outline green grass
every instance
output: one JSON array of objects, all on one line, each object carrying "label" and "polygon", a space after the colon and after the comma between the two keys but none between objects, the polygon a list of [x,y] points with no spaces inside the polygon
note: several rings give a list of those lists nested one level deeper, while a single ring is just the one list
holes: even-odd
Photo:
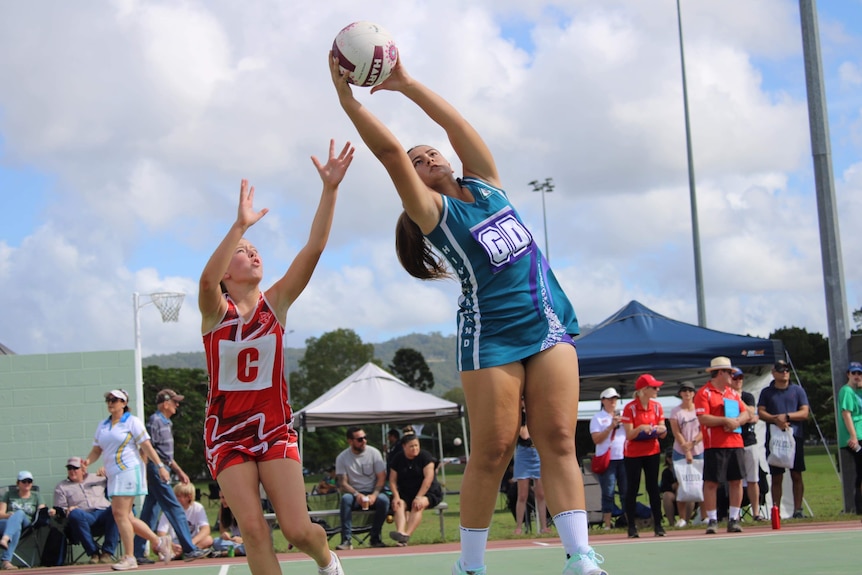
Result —
[{"label": "green grass", "polygon": [[[835,521],[848,519],[848,515],[842,513],[843,501],[840,481],[823,447],[818,446],[806,448],[806,461],[807,471],[803,474],[805,485],[805,498],[815,516],[807,521]],[[516,539],[535,539],[535,534],[513,535],[514,521],[505,504],[498,503],[492,521],[489,534],[489,540]],[[411,538],[411,544],[428,544],[441,542],[437,515],[427,513],[420,526]],[[446,541],[451,542],[458,540],[460,500],[458,494],[448,494],[445,499],[449,507],[444,514]],[[445,491],[459,493],[463,476],[463,465],[447,465],[446,470],[446,480]],[[277,552],[287,552],[287,543],[280,531],[276,531],[273,535]],[[212,523],[214,523],[217,509],[215,505],[209,505],[205,499],[204,504]],[[307,491],[311,491],[312,487],[320,480],[320,476],[310,476],[306,484]],[[388,532],[395,528],[384,524],[383,533],[384,541],[388,541]],[[206,483],[198,485],[205,494],[208,490]],[[331,540],[332,547],[339,542],[338,535]],[[601,537],[601,532],[593,530],[593,536]]]}]

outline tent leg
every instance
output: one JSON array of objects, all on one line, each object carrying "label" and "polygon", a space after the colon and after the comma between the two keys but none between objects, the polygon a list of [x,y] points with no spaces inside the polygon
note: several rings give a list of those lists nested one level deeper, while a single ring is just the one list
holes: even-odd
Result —
[{"label": "tent leg", "polygon": [[[443,460],[443,446],[442,431],[442,427],[439,421],[437,423],[438,438],[439,460],[441,463]],[[442,477],[442,483],[445,494],[446,489],[446,485],[445,464],[440,466]]]}]

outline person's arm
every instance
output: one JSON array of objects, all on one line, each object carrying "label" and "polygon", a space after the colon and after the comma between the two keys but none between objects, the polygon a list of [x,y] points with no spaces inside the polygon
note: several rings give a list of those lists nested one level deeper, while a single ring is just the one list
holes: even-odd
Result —
[{"label": "person's arm", "polygon": [[7,519],[12,515],[9,513],[7,513],[7,502],[5,501],[0,501],[0,519]]},{"label": "person's arm", "polygon": [[351,494],[355,496],[359,496],[359,492],[350,485],[348,477],[346,473],[337,475],[339,490],[343,493]]},{"label": "person's arm", "polygon": [[852,415],[851,411],[842,408],[841,414],[842,420],[849,435],[849,439],[846,446],[855,451],[859,445],[859,438],[857,437]]},{"label": "person's arm", "polygon": [[669,421],[672,434],[676,443],[682,448],[684,453],[690,453],[693,447],[693,444],[687,441],[683,436],[680,428],[679,423],[675,417],[671,417]]},{"label": "person's arm", "polygon": [[390,469],[389,476],[389,482],[390,490],[392,494],[392,501],[393,503],[401,499],[397,481],[398,481],[398,472],[394,469]]},{"label": "person's arm", "polygon": [[371,494],[369,495],[370,505],[374,505],[377,499],[385,484],[386,480],[386,475],[385,470],[375,473],[376,479],[376,483],[374,488]]},{"label": "person's arm", "polygon": [[178,463],[177,463],[175,459],[170,463],[170,469],[173,470],[180,480],[181,483],[186,484],[190,483],[190,479]]},{"label": "person's arm", "polygon": [[[415,511],[420,511],[426,508],[425,504],[427,501],[426,495],[432,484],[435,478],[435,470],[434,462],[432,461],[423,466],[423,481],[413,501],[412,508]],[[418,500],[423,497],[423,502]]]},{"label": "person's arm", "polygon": [[278,318],[284,320],[288,309],[307,285],[327,243],[332,224],[338,189],[353,159],[355,150],[348,141],[336,157],[335,150],[335,140],[330,140],[328,159],[324,165],[313,155],[311,159],[321,178],[323,186],[318,207],[312,223],[307,243],[296,255],[285,274],[266,291],[267,298],[274,307]]},{"label": "person's arm", "polygon": [[153,461],[158,468],[160,478],[167,484],[170,480],[170,473],[168,469],[161,461],[157,453],[153,447],[149,439],[147,439],[138,444],[139,449],[143,452],[150,461]]},{"label": "person's arm", "polygon": [[83,459],[82,463],[85,468],[95,461],[98,460],[102,453],[101,447],[97,445],[94,445],[91,450],[87,457]]}]

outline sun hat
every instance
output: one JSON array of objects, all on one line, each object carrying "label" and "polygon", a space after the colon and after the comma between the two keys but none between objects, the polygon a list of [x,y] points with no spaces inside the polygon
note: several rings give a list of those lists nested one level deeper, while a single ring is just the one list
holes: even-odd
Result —
[{"label": "sun hat", "polygon": [[696,392],[696,387],[692,382],[688,381],[684,381],[680,383],[679,388],[677,392],[677,396],[681,396],[681,392],[685,390]]},{"label": "sun hat", "polygon": [[648,387],[658,387],[662,386],[664,382],[658,380],[650,374],[643,374],[636,380],[635,387],[636,390],[641,390]]},{"label": "sun hat", "polygon": [[724,356],[719,356],[712,359],[709,367],[704,370],[709,372],[726,369],[727,370],[733,370],[734,368],[729,358]]},{"label": "sun hat", "polygon": [[600,395],[600,399],[619,398],[621,397],[617,392],[614,387],[608,387],[602,391]]}]

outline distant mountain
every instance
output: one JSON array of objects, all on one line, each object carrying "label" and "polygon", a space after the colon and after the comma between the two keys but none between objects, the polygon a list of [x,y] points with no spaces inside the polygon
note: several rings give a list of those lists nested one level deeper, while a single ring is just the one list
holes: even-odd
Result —
[{"label": "distant mountain", "polygon": [[[460,381],[455,362],[455,335],[444,336],[437,331],[430,334],[411,334],[399,337],[374,345],[375,357],[383,362],[383,366],[387,370],[397,350],[403,348],[411,348],[421,352],[434,376],[435,384],[430,392],[441,396],[450,389],[460,387]],[[154,365],[163,368],[193,368],[206,369],[205,353],[201,352],[181,352],[172,354],[154,355],[143,358],[142,362],[144,366]],[[298,370],[298,362],[305,352],[305,348],[285,348],[285,354],[288,372]]]}]

